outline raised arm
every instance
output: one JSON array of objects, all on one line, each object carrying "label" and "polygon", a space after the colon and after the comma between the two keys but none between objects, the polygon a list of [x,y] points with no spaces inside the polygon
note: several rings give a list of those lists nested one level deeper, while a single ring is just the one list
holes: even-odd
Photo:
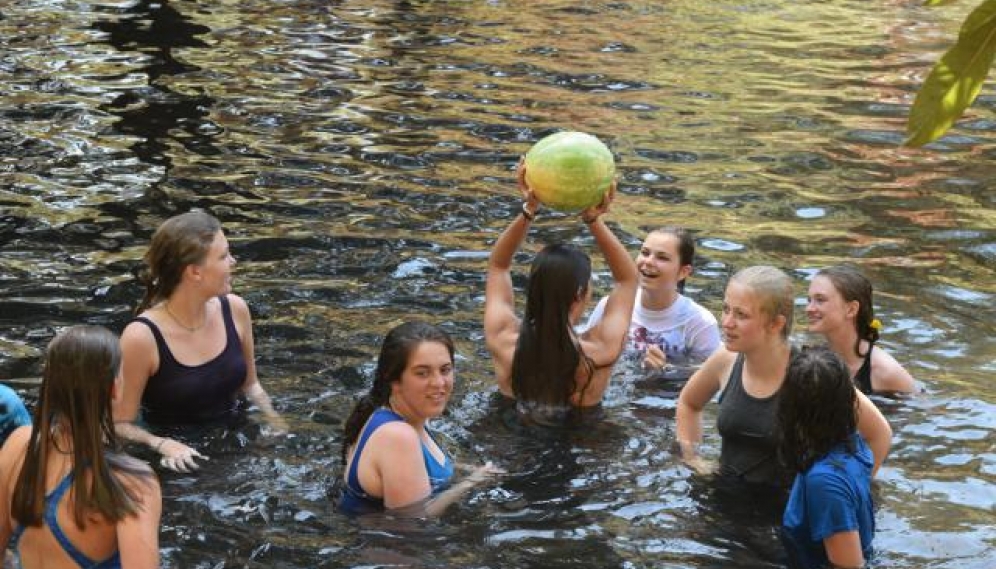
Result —
[{"label": "raised arm", "polygon": [[288,431],[288,425],[285,419],[274,409],[271,399],[258,380],[257,369],[255,364],[253,327],[250,311],[245,301],[237,295],[229,294],[228,299],[233,311],[233,316],[238,328],[247,371],[242,390],[251,403],[257,407],[270,427],[280,434]]},{"label": "raised arm", "polygon": [[615,195],[616,187],[614,181],[603,201],[598,205],[584,211],[581,216],[583,221],[588,225],[599,249],[604,256],[613,278],[613,287],[606,300],[602,317],[599,322],[585,333],[585,338],[595,343],[596,348],[588,355],[595,360],[596,365],[603,366],[615,362],[622,350],[629,328],[639,280],[636,266],[626,249],[612,231],[605,225],[602,216],[607,211]]},{"label": "raised arm", "polygon": [[525,170],[521,161],[517,170],[519,188],[523,194],[524,200],[521,213],[515,217],[507,228],[503,231],[494,245],[489,260],[486,281],[484,322],[485,341],[493,359],[496,377],[500,390],[506,395],[513,396],[510,382],[511,364],[518,335],[519,320],[515,313],[514,293],[511,276],[511,266],[515,255],[528,233],[529,226],[539,207],[539,202],[526,185],[524,180]]},{"label": "raised arm", "polygon": [[873,453],[874,463],[872,474],[873,478],[884,461],[891,447],[892,430],[888,422],[872,401],[856,389],[858,412],[858,421],[857,428]]}]

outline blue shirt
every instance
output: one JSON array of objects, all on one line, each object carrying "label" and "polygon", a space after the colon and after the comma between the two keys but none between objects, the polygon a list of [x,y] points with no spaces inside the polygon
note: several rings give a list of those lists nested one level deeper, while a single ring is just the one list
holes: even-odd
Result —
[{"label": "blue shirt", "polygon": [[851,455],[844,444],[839,445],[812,465],[808,471],[796,475],[783,518],[782,535],[793,567],[808,569],[822,568],[830,564],[822,541],[834,534],[856,530],[860,537],[861,547],[866,561],[870,558],[875,527],[871,487],[872,453],[859,434],[853,433],[852,440],[856,451]]},{"label": "blue shirt", "polygon": [[16,393],[10,388],[0,383],[0,446],[2,446],[11,433],[19,427],[31,425],[31,418],[23,403]]}]

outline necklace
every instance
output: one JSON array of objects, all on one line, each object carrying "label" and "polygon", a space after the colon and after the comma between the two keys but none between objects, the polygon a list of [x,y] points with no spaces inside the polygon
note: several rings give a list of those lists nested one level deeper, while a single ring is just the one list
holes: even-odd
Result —
[{"label": "necklace", "polygon": [[195,332],[201,329],[205,325],[206,321],[206,314],[199,325],[193,327],[185,325],[170,309],[168,301],[165,301],[164,306],[166,311],[173,321],[182,328],[191,333]]}]

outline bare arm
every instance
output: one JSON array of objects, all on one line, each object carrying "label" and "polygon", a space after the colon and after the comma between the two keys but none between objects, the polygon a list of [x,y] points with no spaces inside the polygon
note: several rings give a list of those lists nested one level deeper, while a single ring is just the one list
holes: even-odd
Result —
[{"label": "bare arm", "polygon": [[894,393],[911,394],[916,392],[916,382],[910,373],[888,353],[877,347],[873,352],[871,385],[874,391],[878,393]]},{"label": "bare arm", "polygon": [[168,468],[183,472],[198,468],[195,457],[206,458],[191,447],[172,439],[154,435],[135,423],[138,416],[140,403],[148,380],[158,367],[158,350],[152,332],[146,325],[134,322],[126,326],[120,339],[122,362],[123,390],[111,403],[117,436],[124,440],[145,445],[162,455],[162,464]]},{"label": "bare arm", "polygon": [[[489,260],[486,280],[484,330],[486,344],[493,357],[497,382],[502,393],[512,397],[510,377],[511,363],[518,334],[519,320],[515,313],[514,291],[511,278],[511,266],[515,254],[526,237],[531,221],[523,214],[518,214],[501,234],[493,247]],[[539,204],[534,195],[526,188],[524,180],[525,171],[521,161],[517,172],[520,187],[525,199],[525,207],[535,215]]]},{"label": "bare arm", "polygon": [[872,476],[874,477],[885,459],[891,446],[892,430],[888,422],[875,405],[863,394],[856,389],[858,421],[857,428],[873,453],[874,461]]},{"label": "bare arm", "polygon": [[162,506],[161,488],[153,473],[147,477],[134,479],[128,483],[141,498],[137,514],[123,519],[117,523],[117,540],[122,566],[128,569],[159,569],[159,542],[158,537]]},{"label": "bare arm", "polygon": [[589,354],[599,366],[609,365],[615,362],[622,350],[630,325],[638,284],[638,272],[632,258],[619,240],[605,224],[601,216],[606,212],[615,195],[615,183],[613,183],[603,202],[594,208],[585,211],[582,215],[593,235],[597,245],[604,256],[613,277],[613,288],[607,298],[602,318],[594,327],[586,332],[585,338],[595,343],[595,349]]},{"label": "bare arm", "polygon": [[233,294],[229,294],[228,299],[232,308],[234,318],[241,333],[240,338],[246,365],[246,378],[242,388],[243,392],[250,402],[258,408],[269,426],[278,432],[287,432],[288,426],[284,418],[274,409],[271,399],[259,381],[255,362],[253,329],[251,315],[248,306],[242,298]]},{"label": "bare arm", "polygon": [[676,436],[683,459],[690,462],[697,458],[697,446],[702,442],[702,413],[705,406],[722,387],[723,378],[731,366],[736,354],[728,351],[721,346],[692,376],[686,383],[679,395],[676,412]]},{"label": "bare arm", "polygon": [[865,566],[865,562],[862,551],[859,533],[855,530],[832,534],[823,540],[824,547],[832,567],[842,569],[859,569]]}]

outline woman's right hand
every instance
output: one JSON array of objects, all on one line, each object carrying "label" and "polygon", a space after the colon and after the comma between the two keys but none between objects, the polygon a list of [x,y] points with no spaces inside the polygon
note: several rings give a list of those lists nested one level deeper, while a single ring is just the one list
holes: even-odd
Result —
[{"label": "woman's right hand", "polygon": [[480,483],[492,477],[505,474],[505,470],[499,467],[495,466],[492,462],[488,461],[483,465],[476,467],[465,479],[475,485]]},{"label": "woman's right hand", "polygon": [[521,157],[517,167],[517,186],[525,201],[525,204],[530,212],[536,212],[540,205],[540,201],[529,187],[526,178],[525,158]]},{"label": "woman's right hand", "polygon": [[175,440],[166,438],[162,441],[157,448],[162,456],[160,464],[167,469],[182,473],[187,473],[198,469],[200,466],[195,459],[209,460],[207,456],[203,455],[193,448]]}]

